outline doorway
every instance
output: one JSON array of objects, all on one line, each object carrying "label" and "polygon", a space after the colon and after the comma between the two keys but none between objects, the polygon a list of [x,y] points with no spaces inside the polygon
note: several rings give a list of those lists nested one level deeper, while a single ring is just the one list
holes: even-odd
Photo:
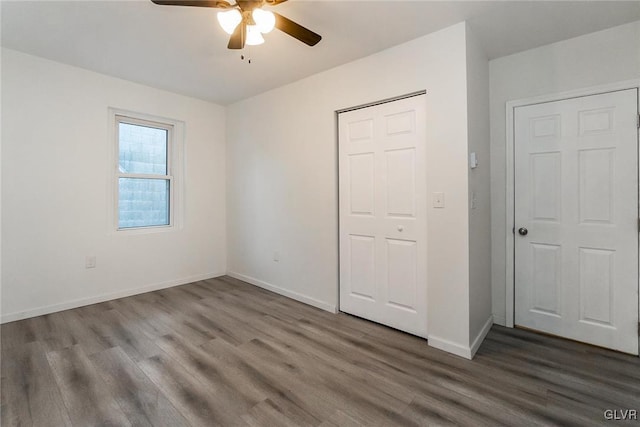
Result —
[{"label": "doorway", "polygon": [[638,355],[638,88],[631,88],[513,107],[513,235],[514,325]]},{"label": "doorway", "polygon": [[341,311],[393,327],[426,338],[427,334],[426,212],[426,101],[424,93],[343,112],[338,114],[339,148],[339,209],[340,281],[339,302]]}]

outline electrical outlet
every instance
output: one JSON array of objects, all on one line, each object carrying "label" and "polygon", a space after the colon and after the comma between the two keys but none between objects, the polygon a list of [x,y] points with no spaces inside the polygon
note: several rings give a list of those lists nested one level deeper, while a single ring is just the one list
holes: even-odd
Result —
[{"label": "electrical outlet", "polygon": [[433,195],[433,207],[436,208],[444,208],[445,206],[445,194],[442,192],[434,192]]},{"label": "electrical outlet", "polygon": [[85,268],[89,269],[91,268],[95,268],[96,266],[96,256],[94,255],[92,256],[86,256],[85,263]]},{"label": "electrical outlet", "polygon": [[273,256],[273,261],[275,262],[279,262],[280,256],[278,251],[274,251]]}]

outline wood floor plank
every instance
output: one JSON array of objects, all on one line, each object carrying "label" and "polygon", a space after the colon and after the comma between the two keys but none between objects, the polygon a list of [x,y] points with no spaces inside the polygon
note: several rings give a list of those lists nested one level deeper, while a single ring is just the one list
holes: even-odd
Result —
[{"label": "wood floor plank", "polygon": [[2,378],[0,389],[3,401],[0,425],[5,426],[22,426],[26,425],[43,426],[47,425],[64,426],[71,425],[65,406],[45,355],[45,350],[43,344],[37,341],[18,346],[2,349]]},{"label": "wood floor plank", "polygon": [[238,323],[211,307],[203,303],[199,302],[191,305],[191,312],[188,319],[194,324],[200,327],[210,331],[219,339],[223,339],[234,345],[238,345],[248,341],[256,337],[256,330],[243,322]]},{"label": "wood floor plank", "polygon": [[414,424],[419,426],[426,425],[476,426],[492,426],[507,425],[487,422],[487,420],[476,416],[471,412],[466,411],[464,407],[460,407],[456,401],[444,401],[429,395],[423,395],[416,398],[406,409],[405,416],[411,419]]},{"label": "wood floor plank", "polygon": [[[331,379],[341,382],[359,384],[358,390],[365,390],[369,397],[377,395],[384,401],[396,401],[396,409],[401,408],[408,404],[414,399],[415,391],[400,385],[396,382],[370,372],[360,369],[357,365],[349,363],[342,363],[338,360],[319,357],[312,353],[303,350],[293,339],[287,342],[275,341],[265,338],[261,339],[255,339],[243,346],[243,350],[275,366],[280,365],[284,369],[300,372],[306,378],[321,382]],[[348,393],[347,398],[353,393]]]},{"label": "wood floor plank", "polygon": [[254,356],[222,340],[213,340],[201,346],[205,351],[209,352],[228,364],[236,368],[240,374],[245,376],[253,382],[254,386],[264,393],[287,414],[295,414],[295,417],[302,417],[312,424],[319,424],[325,414],[334,410],[340,402],[333,393],[327,393],[325,389],[319,389],[295,375],[287,369],[273,365]]},{"label": "wood floor plank", "polygon": [[237,322],[247,325],[254,329],[258,329],[264,334],[268,334],[261,322],[264,317],[275,318],[286,323],[296,323],[298,320],[294,313],[274,313],[263,303],[259,303],[252,301],[225,294],[220,298],[206,298],[200,302],[210,309],[218,311]]},{"label": "wood floor plank", "polygon": [[343,411],[342,410],[338,410],[320,425],[322,427],[366,427],[366,425],[363,425]]},{"label": "wood floor plank", "polygon": [[1,340],[3,349],[8,349],[21,346],[28,343],[36,341],[36,334],[33,328],[31,319],[26,319],[26,320],[11,322],[2,325],[2,329]]},{"label": "wood floor plank", "polygon": [[130,321],[116,310],[106,310],[99,315],[98,319],[100,323],[97,326],[102,336],[106,338],[110,342],[113,347],[118,346],[128,354],[133,360],[141,360],[161,353],[161,351],[154,343],[151,339],[144,334],[135,321]]},{"label": "wood floor plank", "polygon": [[251,408],[246,414],[242,415],[243,420],[250,426],[256,427],[263,426],[303,427],[309,427],[317,425],[317,421],[313,418],[309,418],[304,412],[298,411],[291,411],[291,407],[286,408],[276,403],[270,399],[266,399]]},{"label": "wood floor plank", "polygon": [[156,341],[159,347],[171,358],[182,365],[190,374],[199,379],[217,395],[223,396],[223,400],[228,401],[228,405],[236,407],[238,411],[246,410],[267,399],[268,395],[257,389],[251,381],[241,375],[235,368],[224,363],[203,349],[173,335],[166,335]]},{"label": "wood floor plank", "polygon": [[[547,409],[560,414],[567,419],[575,420],[574,425],[587,427],[588,426],[598,426],[602,425],[603,410],[572,398],[549,389],[548,398]],[[616,425],[629,425],[629,423],[622,423],[616,422]]]},{"label": "wood floor plank", "polygon": [[123,316],[130,321],[134,322],[137,326],[148,338],[153,340],[161,336],[173,332],[160,318],[165,314],[141,298],[134,296],[111,301],[111,307]]},{"label": "wood floor plank", "polygon": [[59,388],[73,426],[92,426],[97,425],[130,426],[130,422],[121,409],[114,397],[110,393],[106,384],[98,374],[95,368],[80,346],[47,353],[47,358]]},{"label": "wood floor plank", "polygon": [[[584,354],[555,347],[556,341],[562,341],[555,338],[548,337],[547,345],[541,345],[544,341],[539,341],[540,338],[535,338],[533,346],[522,349],[512,349],[508,352],[501,350],[505,342],[504,338],[499,334],[495,334],[488,339],[485,348],[488,352],[493,348],[499,353],[494,357],[515,357],[525,360],[531,364],[553,371],[557,370],[558,366],[565,366],[561,374],[584,379],[585,384],[595,380],[600,384],[605,383],[614,389],[618,388],[630,394],[640,393],[640,371],[637,364],[608,363],[609,359],[600,357],[601,352],[588,353],[590,346],[584,346]],[[493,345],[497,340],[503,344],[497,347]]]},{"label": "wood floor plank", "polygon": [[139,362],[139,366],[189,422],[193,426],[210,426],[214,425],[227,426],[240,426],[246,424],[234,406],[228,406],[229,400],[217,391],[212,390],[191,374],[181,365],[166,355],[162,354]]},{"label": "wood floor plank", "polygon": [[155,322],[161,323],[163,328],[168,328],[167,333],[172,333],[186,338],[191,342],[195,344],[201,344],[217,337],[212,331],[211,331],[192,321],[189,317],[189,310],[179,310],[169,301],[165,295],[162,295],[154,293],[140,295],[140,299],[149,306],[149,311],[153,312]]},{"label": "wood floor plank", "polygon": [[77,310],[68,310],[61,313],[67,327],[67,330],[75,343],[82,348],[86,355],[90,355],[110,348],[113,346],[109,340],[103,337],[96,323],[95,317],[92,313],[84,312]]},{"label": "wood floor plank", "polygon": [[110,391],[131,423],[136,426],[157,426],[176,427],[189,426],[188,421],[183,417],[160,391],[137,366],[133,360],[119,347],[115,347],[96,354],[90,357],[98,373],[106,383]]},{"label": "wood floor plank", "polygon": [[[606,405],[633,405],[638,401],[633,396],[638,396],[640,392],[633,390],[633,385],[630,384],[631,389],[625,385],[621,385],[616,382],[613,386],[610,378],[607,374],[601,375],[595,367],[592,373],[576,373],[576,363],[567,364],[564,369],[558,369],[559,365],[555,363],[550,363],[548,358],[540,357],[532,353],[518,354],[517,359],[522,361],[518,364],[503,364],[513,359],[514,355],[494,354],[490,360],[486,360],[484,354],[480,354],[479,361],[517,377],[527,376],[530,384],[537,384],[548,389],[554,389],[585,403],[601,405],[604,411]],[[490,341],[486,344],[485,351],[490,351],[492,344]]]},{"label": "wood floor plank", "polygon": [[63,349],[77,344],[77,340],[70,334],[66,322],[62,313],[58,312],[28,319],[27,321],[31,322],[31,327],[34,332],[37,341],[41,342],[46,351]]}]

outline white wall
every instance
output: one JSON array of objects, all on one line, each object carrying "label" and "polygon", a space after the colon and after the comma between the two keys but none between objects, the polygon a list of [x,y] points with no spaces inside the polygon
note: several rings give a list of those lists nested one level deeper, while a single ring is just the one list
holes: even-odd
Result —
[{"label": "white wall", "polygon": [[506,173],[505,146],[506,142],[505,119],[505,105],[507,101],[560,92],[640,77],[640,25],[639,21],[494,60],[490,62],[491,116],[491,172],[492,264],[493,310],[495,323],[505,324],[506,253],[505,248],[506,232],[505,185]]},{"label": "white wall", "polygon": [[[472,29],[467,26],[467,43],[466,47],[467,61],[468,149],[470,153],[476,153],[479,166],[468,171],[469,199],[469,336],[472,352],[476,351],[492,324],[491,293],[491,246],[490,165],[489,107],[489,64],[486,54],[474,36]],[[475,197],[475,203],[471,202]]]},{"label": "white wall", "polygon": [[[2,165],[2,292],[3,321],[7,321],[170,285],[223,274],[226,270],[225,193],[225,109],[213,104],[155,89],[9,50],[2,49],[2,138],[3,142]],[[111,177],[108,107],[112,107],[185,121],[185,156],[184,227],[177,231],[149,234],[124,235],[113,232],[109,221]],[[85,269],[85,255],[97,255],[97,269]]]},{"label": "white wall", "polygon": [[[469,229],[467,154],[467,110],[465,24],[461,23],[443,30],[237,103],[228,107],[227,185],[228,229],[228,269],[231,274],[330,310],[338,305],[337,144],[335,111],[420,90],[427,91],[427,147],[428,193],[439,191],[446,193],[446,209],[428,209],[428,292],[429,344],[460,353],[469,351]],[[280,254],[279,262],[272,261],[275,250]]]}]

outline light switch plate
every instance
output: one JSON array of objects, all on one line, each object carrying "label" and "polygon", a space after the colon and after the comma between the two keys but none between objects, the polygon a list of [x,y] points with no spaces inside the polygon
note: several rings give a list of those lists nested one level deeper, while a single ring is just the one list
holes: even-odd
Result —
[{"label": "light switch plate", "polygon": [[469,156],[469,165],[471,169],[473,169],[477,168],[478,164],[478,160],[477,155],[475,152],[471,152]]},{"label": "light switch plate", "polygon": [[91,256],[86,256],[85,263],[85,268],[89,269],[92,268],[96,268],[96,256],[94,255],[89,255]]}]

